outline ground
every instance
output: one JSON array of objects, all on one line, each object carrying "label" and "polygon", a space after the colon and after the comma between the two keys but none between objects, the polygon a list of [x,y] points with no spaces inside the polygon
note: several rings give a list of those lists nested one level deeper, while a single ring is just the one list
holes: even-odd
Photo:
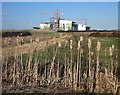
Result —
[{"label": "ground", "polygon": [[[91,51],[93,51],[95,53],[93,57],[96,58],[96,42],[99,41],[101,42],[100,62],[101,67],[102,66],[105,60],[105,56],[104,51],[106,48],[106,53],[107,53],[106,57],[106,61],[109,63],[110,62],[109,51],[109,47],[111,47],[113,43],[114,44],[116,49],[115,53],[119,52],[118,53],[118,63],[119,65],[120,59],[120,53],[119,55],[120,49],[120,40],[119,36],[120,34],[119,32],[113,33],[115,32],[97,32],[97,33],[93,31],[89,32],[77,32],[71,33],[73,32],[67,32],[57,33],[53,31],[41,30],[43,31],[37,30],[21,30],[17,31],[17,30],[12,31],[6,30],[8,31],[3,31],[2,46],[2,55],[4,59],[8,58],[7,57],[15,54],[18,55],[21,53],[23,53],[22,54],[36,51],[41,50],[43,53],[40,58],[49,58],[46,60],[49,60],[48,63],[51,59],[52,61],[51,56],[54,56],[55,49],[54,47],[59,44],[60,41],[63,47],[64,44],[65,46],[65,42],[70,40],[71,38],[73,41],[73,55],[74,55],[73,59],[75,59],[72,61],[76,62],[77,53],[76,52],[77,43],[81,35],[84,38],[82,47],[85,52],[84,53],[86,57],[86,58],[88,57],[86,53],[88,51],[87,44],[89,37],[91,40],[92,44]],[[3,91],[7,92],[8,90],[8,94],[10,92],[14,93],[15,92],[26,92],[30,93],[30,91],[33,92],[39,92],[41,93],[46,91],[47,89],[48,93],[56,92],[55,91],[59,93],[61,92],[66,93],[67,91],[70,92],[74,92],[74,90],[68,87],[64,88],[65,87],[61,84],[59,85],[57,84],[49,86],[45,85],[33,85],[35,86],[25,85],[13,86],[10,81],[10,85],[9,82],[9,81],[3,80]],[[65,52],[63,48],[62,46],[61,48],[59,50],[61,51],[59,57],[60,63],[62,63],[65,61],[61,61],[64,59],[64,53],[67,52],[65,53],[69,52],[69,49],[65,49]],[[19,40],[24,39],[24,42],[17,44],[17,42],[16,38],[19,34]],[[8,64],[13,63],[12,61],[8,60]],[[8,32],[13,32],[13,33],[8,36],[9,35],[5,33],[10,33]],[[117,66],[118,70],[117,72],[119,72],[120,65]],[[4,65],[6,60],[4,60],[3,61],[3,67]],[[39,41],[35,41],[38,39],[35,39],[39,37]],[[46,50],[48,55],[45,55],[45,52]],[[120,79],[120,75],[116,76]],[[4,69],[3,68],[3,73],[5,73]],[[5,41],[7,37],[7,41],[6,43]],[[32,39],[32,42],[30,42],[30,39]],[[14,31],[16,33],[14,36]],[[8,41],[10,41],[10,45],[8,42]],[[86,63],[86,61],[87,59],[84,59]],[[40,62],[43,62],[44,64],[44,60]],[[16,52],[16,50],[18,51],[20,52]],[[4,80],[4,75],[3,78]],[[10,40],[9,39],[10,37]],[[49,51],[50,50],[52,51]],[[55,61],[56,63],[56,60]]]}]

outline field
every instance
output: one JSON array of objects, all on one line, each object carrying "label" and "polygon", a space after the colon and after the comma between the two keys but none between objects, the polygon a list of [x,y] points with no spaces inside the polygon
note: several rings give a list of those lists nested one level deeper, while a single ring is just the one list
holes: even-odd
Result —
[{"label": "field", "polygon": [[[89,32],[76,32],[58,33],[51,31],[28,30],[16,31],[17,30],[11,31],[3,31],[2,44],[2,89],[3,93],[116,93],[120,94],[120,43],[119,32],[93,32],[95,31]],[[9,32],[14,32],[11,34],[7,33]]]}]

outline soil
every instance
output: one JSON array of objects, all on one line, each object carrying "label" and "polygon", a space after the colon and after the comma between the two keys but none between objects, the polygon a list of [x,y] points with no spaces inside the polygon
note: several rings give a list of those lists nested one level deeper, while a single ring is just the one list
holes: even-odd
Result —
[{"label": "soil", "polygon": [[93,33],[89,33],[91,34],[88,36],[93,37],[107,37],[105,36],[110,37],[120,37],[120,32],[97,32]]}]

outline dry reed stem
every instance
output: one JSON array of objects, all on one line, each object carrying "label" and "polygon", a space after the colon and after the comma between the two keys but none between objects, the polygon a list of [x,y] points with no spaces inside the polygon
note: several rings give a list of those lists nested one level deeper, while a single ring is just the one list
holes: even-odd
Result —
[{"label": "dry reed stem", "polygon": [[64,72],[65,76],[64,74],[65,82],[65,87],[67,87],[67,69],[66,56],[66,51],[65,54],[65,68]]},{"label": "dry reed stem", "polygon": [[27,77],[26,82],[29,83],[30,87],[31,85],[31,76],[30,78],[31,74],[31,67],[32,57],[33,53],[30,51],[29,50],[29,55],[28,66],[27,65],[28,68],[27,73]]},{"label": "dry reed stem", "polygon": [[76,63],[73,67],[73,88],[76,92],[77,88],[77,75],[76,72],[77,74],[76,67]]},{"label": "dry reed stem", "polygon": [[60,67],[59,69],[60,65],[59,58],[58,60],[57,71],[57,76],[56,80],[58,83],[59,77],[59,71]]},{"label": "dry reed stem", "polygon": [[[80,54],[81,53],[81,50],[80,49],[81,49],[81,43],[80,40],[82,41],[83,40],[83,38],[80,38],[80,40],[78,41],[78,47],[77,50],[78,50],[78,56],[77,56],[77,68],[76,69],[77,69],[77,73],[76,74],[77,74],[77,76],[76,79],[79,84],[79,87],[80,87],[80,76],[82,75],[80,74],[80,70],[81,69],[80,66],[81,66],[81,63],[78,62],[81,62],[81,54]],[[79,59],[80,58],[80,59]],[[79,60],[80,60],[80,61]],[[79,76],[79,77],[78,76]]]},{"label": "dry reed stem", "polygon": [[[15,85],[16,77],[16,72],[15,74],[16,70],[16,62],[15,64],[16,61],[14,61],[13,72],[13,85]],[[18,55],[16,55],[17,49],[16,47],[15,49],[15,55],[14,56],[15,60],[16,60],[16,56]]]},{"label": "dry reed stem", "polygon": [[72,47],[73,43],[73,42],[74,41],[70,40],[70,80],[71,84],[70,84],[73,89],[73,70],[72,57],[72,52],[73,46]]},{"label": "dry reed stem", "polygon": [[79,73],[79,68],[80,70],[79,65],[79,52],[80,46],[79,46],[80,43],[78,41],[79,44],[78,43],[78,49],[77,47],[78,51],[77,61],[77,65],[76,70],[77,70],[76,73],[76,86],[77,84],[78,82],[79,84],[79,78],[80,80],[79,76],[80,78]]},{"label": "dry reed stem", "polygon": [[16,67],[16,84],[19,85],[20,83],[20,79],[19,78],[20,74],[20,70],[19,67],[20,69],[19,60],[19,49],[18,52],[18,56],[16,53],[16,62],[17,60]]},{"label": "dry reed stem", "polygon": [[57,48],[56,51],[53,57],[51,64],[50,73],[49,72],[48,84],[50,84],[52,72],[54,66],[54,62],[57,54]]},{"label": "dry reed stem", "polygon": [[112,47],[109,47],[110,57],[110,70],[111,76],[113,79],[113,51]]},{"label": "dry reed stem", "polygon": [[[23,69],[24,71],[23,66],[23,57],[22,59],[23,55],[22,57],[22,51],[20,49],[20,59],[21,71],[20,69],[21,73],[20,71],[21,75],[20,78],[21,76],[20,80],[21,78],[21,85],[23,85]],[[20,46],[22,47],[21,44]]]},{"label": "dry reed stem", "polygon": [[101,44],[98,40],[97,42],[97,58],[96,71],[96,87],[95,88],[97,94],[99,91],[99,54],[101,46]]},{"label": "dry reed stem", "polygon": [[[65,65],[64,76],[65,80],[64,78],[65,83],[65,87],[67,87],[67,80],[68,74],[68,70],[67,66],[68,68],[67,60],[66,51],[65,54]],[[68,41],[65,41],[65,47],[64,45],[65,49],[66,49]]]},{"label": "dry reed stem", "polygon": [[36,84],[37,86],[38,74],[38,60],[37,62],[38,56],[38,51],[36,49],[36,56],[34,66],[34,70],[33,68],[34,72],[34,76],[35,80],[34,81],[34,86]]},{"label": "dry reed stem", "polygon": [[8,65],[7,67],[8,63],[8,61],[7,63],[8,59],[9,55],[8,57],[9,54],[9,52],[6,56],[5,65],[5,78],[7,82],[7,73]]},{"label": "dry reed stem", "polygon": [[80,40],[82,43],[83,39],[83,36],[80,36]]},{"label": "dry reed stem", "polygon": [[[58,86],[59,83],[62,83],[60,84],[66,86],[64,87],[70,86],[72,89],[77,91],[79,85],[80,90],[83,89],[81,83],[84,78],[85,81],[88,77],[88,82],[84,81],[85,86],[86,85],[88,85],[89,91],[90,93],[92,88],[94,89],[94,93],[95,92],[103,92],[103,90],[105,90],[109,88],[109,86],[113,86],[111,90],[111,92],[117,92],[118,85],[118,81],[116,73],[118,62],[117,63],[117,58],[118,56],[116,54],[116,64],[115,71],[115,75],[111,80],[111,75],[109,75],[107,71],[108,69],[106,66],[106,48],[105,51],[105,65],[104,70],[105,68],[105,74],[99,72],[99,66],[100,60],[99,56],[101,45],[101,44],[98,40],[97,45],[97,50],[96,54],[97,56],[96,63],[97,63],[95,68],[96,70],[95,74],[94,72],[94,78],[93,76],[94,68],[92,69],[91,61],[92,57],[91,46],[91,41],[92,40],[88,39],[88,57],[89,55],[88,60],[89,60],[88,65],[88,74],[86,73],[83,74],[82,72],[81,70],[84,69],[81,67],[82,61],[82,53],[83,49],[81,47],[81,42],[83,41],[83,37],[81,35],[79,42],[78,40],[78,45],[77,49],[78,51],[77,62],[73,65],[74,56],[73,58],[72,52],[74,52],[72,40],[70,40],[70,55],[67,56],[67,52],[65,50],[65,58],[64,71],[63,78],[61,78],[59,74],[61,73],[63,69],[61,71],[60,66],[61,68],[60,59],[60,51],[58,50],[61,46],[61,44],[59,41],[58,46],[52,60],[51,65],[50,67],[45,64],[45,68],[44,73],[40,71],[39,74],[43,73],[42,76],[43,77],[38,77],[38,63],[40,63],[41,65],[40,59],[38,62],[38,52],[36,49],[35,56],[35,62],[36,63],[32,64],[33,53],[29,51],[28,58],[29,56],[29,60],[26,60],[25,65],[23,64],[22,53],[21,51],[17,51],[16,47],[14,56],[15,60],[14,60],[12,77],[13,79],[13,85],[15,86],[16,84],[19,85],[19,83],[24,84],[25,82],[25,84],[29,83],[29,85],[33,85],[31,83],[32,81],[34,86],[35,85],[39,84],[38,83],[39,80],[41,82],[40,85],[45,84],[45,85],[49,84],[49,87],[53,87],[55,83],[55,86]],[[110,50],[111,64],[110,63],[111,68],[110,69],[113,75],[114,68],[112,67],[114,62],[113,58],[115,47],[113,44],[111,48],[110,46]],[[54,63],[55,59],[57,54],[58,54],[58,58],[57,63],[58,61],[57,68],[57,72],[55,72]],[[18,41],[17,41],[20,46],[24,43],[23,38],[19,37],[18,36]],[[5,69],[9,71],[10,67],[7,65]],[[105,88],[103,88],[103,83],[105,77]],[[94,88],[93,81],[95,77],[95,88]],[[36,37],[35,41],[36,39],[35,43],[37,43],[39,42]],[[23,77],[27,76],[27,79],[24,79]],[[8,58],[7,60],[3,60],[7,62],[8,62]],[[45,63],[47,63],[47,59],[46,58]],[[4,77],[9,77],[9,75]],[[16,54],[20,54],[20,56],[18,55]],[[48,84],[47,82],[46,80],[48,80]],[[82,74],[83,75],[83,79],[82,76]],[[66,49],[66,44],[65,47]],[[9,78],[8,80],[10,80]],[[85,88],[84,90],[86,90]],[[47,56],[47,53],[46,54]]]},{"label": "dry reed stem", "polygon": [[91,75],[91,39],[88,39],[88,43],[89,55],[88,53],[89,57],[88,60],[89,58],[88,67],[88,88],[89,92],[91,89],[90,85]]}]

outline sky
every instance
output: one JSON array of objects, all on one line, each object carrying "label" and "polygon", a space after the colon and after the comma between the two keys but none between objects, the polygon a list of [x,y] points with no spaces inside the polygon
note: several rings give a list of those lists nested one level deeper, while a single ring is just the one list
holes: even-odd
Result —
[{"label": "sky", "polygon": [[[91,29],[102,29],[100,30],[118,29],[118,3],[116,2],[3,2],[2,5],[2,29],[32,29],[33,26],[39,26],[40,23],[46,21],[50,21],[50,17],[54,17],[54,14],[53,14],[56,10],[57,8],[59,11],[59,13],[64,12],[64,14],[59,14],[59,17],[76,21],[78,23],[82,23],[83,25],[85,21],[79,19],[87,19],[87,22]],[[41,14],[41,12],[50,12],[50,14]]]}]

